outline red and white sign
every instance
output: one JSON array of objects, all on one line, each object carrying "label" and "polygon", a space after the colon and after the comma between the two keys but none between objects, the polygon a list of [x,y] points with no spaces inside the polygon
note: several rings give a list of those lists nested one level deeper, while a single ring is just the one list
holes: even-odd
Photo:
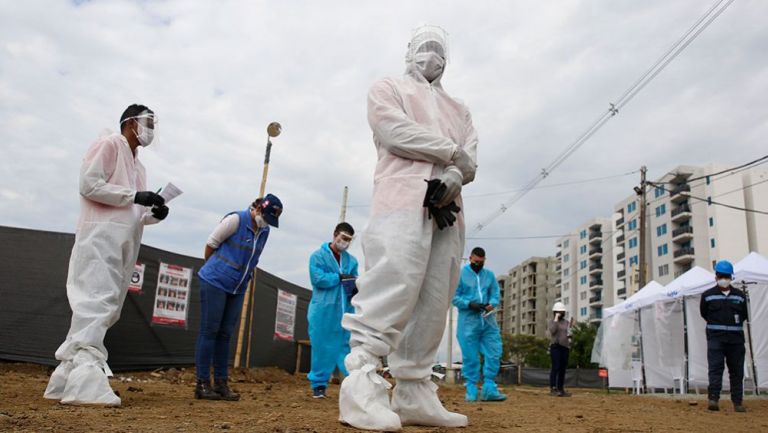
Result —
[{"label": "red and white sign", "polygon": [[171,325],[183,327],[187,326],[187,320],[192,273],[192,269],[170,264],[160,263],[158,275],[158,280],[152,320],[153,324]]},{"label": "red and white sign", "polygon": [[141,293],[144,279],[145,266],[144,264],[136,263],[128,288],[128,292]]},{"label": "red and white sign", "polygon": [[293,341],[294,337],[295,319],[296,315],[297,297],[296,295],[278,289],[277,298],[276,317],[275,326],[274,339],[278,340]]}]

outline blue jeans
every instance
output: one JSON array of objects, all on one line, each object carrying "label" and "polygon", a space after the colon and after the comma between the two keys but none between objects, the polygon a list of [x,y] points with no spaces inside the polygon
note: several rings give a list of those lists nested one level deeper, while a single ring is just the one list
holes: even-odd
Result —
[{"label": "blue jeans", "polygon": [[200,281],[201,306],[201,318],[200,329],[196,345],[195,359],[197,376],[199,380],[210,381],[211,364],[213,364],[214,372],[214,379],[226,379],[228,375],[228,364],[230,340],[241,312],[244,299],[244,293],[238,294],[230,294],[209,284],[203,280]]},{"label": "blue jeans", "polygon": [[565,376],[569,357],[569,348],[556,344],[552,344],[550,347],[551,364],[550,381],[550,388],[555,389],[562,392],[564,389]]}]

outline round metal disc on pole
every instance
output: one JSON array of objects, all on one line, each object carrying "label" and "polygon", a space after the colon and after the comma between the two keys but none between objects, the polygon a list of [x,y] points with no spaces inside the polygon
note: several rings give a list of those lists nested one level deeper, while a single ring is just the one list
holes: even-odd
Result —
[{"label": "round metal disc on pole", "polygon": [[275,137],[279,136],[282,130],[282,128],[279,122],[272,122],[268,125],[267,130],[269,137]]}]

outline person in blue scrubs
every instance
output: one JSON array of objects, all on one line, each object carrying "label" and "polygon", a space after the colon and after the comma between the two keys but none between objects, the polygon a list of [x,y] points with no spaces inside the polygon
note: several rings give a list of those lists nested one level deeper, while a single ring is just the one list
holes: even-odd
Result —
[{"label": "person in blue scrubs", "polygon": [[470,263],[462,268],[456,293],[453,299],[453,305],[459,309],[457,336],[462,352],[462,372],[465,382],[466,391],[465,400],[475,402],[478,398],[477,382],[480,378],[481,365],[479,355],[482,354],[484,360],[482,393],[480,397],[482,401],[506,401],[506,395],[499,392],[494,379],[499,371],[502,348],[501,336],[495,317],[495,309],[500,303],[500,289],[494,273],[484,268],[485,260],[485,250],[477,246],[471,252]]},{"label": "person in blue scrubs", "polygon": [[[279,198],[270,194],[253,202],[248,209],[226,215],[209,237],[205,247],[205,263],[198,273],[200,286],[201,320],[195,353],[197,384],[194,398],[201,399],[237,401],[241,397],[228,387],[228,367],[230,340],[241,313],[245,293],[269,235],[271,226],[277,228],[283,206]],[[210,384],[211,365],[213,365],[214,387]]]},{"label": "person in blue scrubs", "polygon": [[349,342],[350,333],[341,327],[341,320],[344,313],[354,312],[350,302],[356,291],[355,281],[358,275],[358,263],[356,258],[347,252],[354,235],[354,229],[350,224],[343,222],[337,225],[333,233],[333,242],[325,243],[311,255],[309,263],[310,278],[313,290],[308,312],[309,333],[311,344],[311,370],[308,377],[311,383],[314,398],[325,398],[328,382],[336,367],[346,377],[347,371],[344,365],[344,359],[350,351]]}]

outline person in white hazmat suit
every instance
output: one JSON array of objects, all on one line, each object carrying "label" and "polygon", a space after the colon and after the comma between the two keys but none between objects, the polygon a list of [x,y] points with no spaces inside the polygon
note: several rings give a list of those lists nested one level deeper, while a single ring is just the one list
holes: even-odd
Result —
[{"label": "person in white hazmat suit", "polygon": [[105,332],[118,320],[138,255],[144,225],[156,223],[166,218],[169,211],[161,195],[146,190],[146,172],[137,155],[139,147],[149,145],[154,138],[155,114],[145,106],[133,104],[127,108],[120,119],[121,132],[101,137],[88,150],[82,163],[79,180],[80,203],[81,211],[70,260],[66,285],[67,295],[72,312],[71,325],[65,341],[54,354],[60,363],[53,373],[44,394],[45,398],[58,400],[66,404],[93,404],[119,407],[121,401],[111,388],[108,381],[111,372],[107,364],[107,351],[104,345]]},{"label": "person in white hazmat suit", "polygon": [[[458,212],[456,225],[438,227],[424,206],[428,179],[439,179],[446,191],[437,206],[445,207],[454,202],[461,206],[461,187],[475,179],[477,136],[467,107],[446,93],[440,82],[446,62],[447,35],[440,27],[424,26],[415,31],[406,56],[406,72],[403,77],[383,79],[374,84],[368,93],[368,120],[373,133],[378,159],[374,177],[374,190],[369,225],[361,237],[367,270],[357,281],[359,292],[351,302],[356,312],[344,314],[342,325],[350,331],[351,352],[344,360],[350,374],[342,383],[340,394],[340,421],[362,429],[395,431],[406,425],[461,427],[469,424],[466,416],[446,411],[437,395],[437,385],[431,381],[432,366],[444,330],[446,315],[457,284],[464,241],[464,221],[462,212]],[[375,373],[382,356],[387,356],[396,383],[390,403],[388,392],[390,384]]]}]

